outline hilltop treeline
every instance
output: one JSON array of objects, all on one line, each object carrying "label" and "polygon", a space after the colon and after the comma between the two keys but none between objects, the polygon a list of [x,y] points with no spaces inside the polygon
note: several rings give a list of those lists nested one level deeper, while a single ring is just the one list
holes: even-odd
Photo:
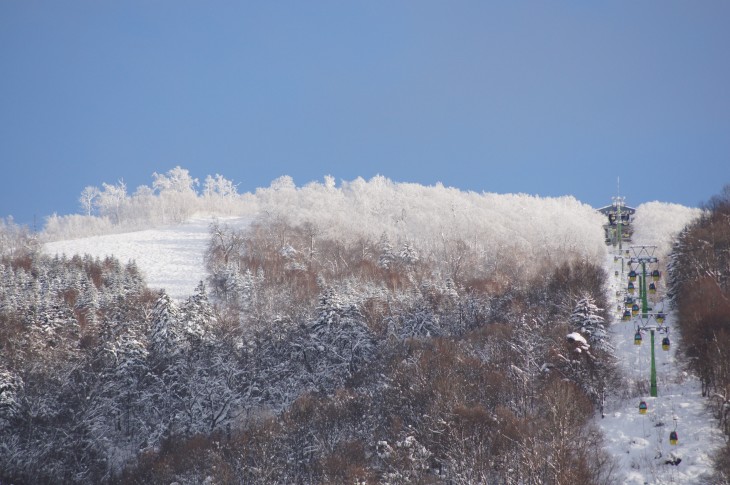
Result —
[{"label": "hilltop treeline", "polygon": [[[703,395],[707,395],[725,433],[730,437],[730,184],[719,195],[714,197],[707,203],[703,214],[681,232],[673,249],[670,262],[670,294],[676,307],[686,355],[689,357],[689,364],[701,379]],[[718,483],[730,483],[730,444],[719,453],[717,463]]]},{"label": "hilltop treeline", "polygon": [[[597,260],[605,253],[600,226],[603,221],[593,209],[571,197],[545,198],[520,194],[496,194],[467,192],[439,185],[430,186],[408,183],[395,183],[379,175],[368,181],[359,178],[336,185],[333,177],[326,177],[322,183],[312,182],[298,188],[288,175],[274,180],[269,187],[256,189],[253,193],[237,194],[236,185],[219,175],[206,177],[201,191],[199,182],[184,169],[177,167],[163,174],[154,173],[152,186],[140,186],[130,195],[124,183],[102,184],[102,188],[87,187],[81,197],[82,214],[48,217],[44,232],[45,239],[67,239],[180,222],[199,212],[252,217],[262,214],[285,219],[295,226],[310,225],[318,237],[348,241],[386,234],[391,241],[419,240],[420,250],[435,253],[458,241],[489,257],[509,253],[515,266],[526,260],[556,264],[576,257]],[[540,271],[540,264],[516,268],[520,271]]]},{"label": "hilltop treeline", "polygon": [[547,259],[522,252],[519,264],[508,264],[513,245],[490,253],[474,242],[445,238],[439,243],[393,232],[354,235],[324,231],[311,221],[294,222],[278,214],[262,217],[245,230],[213,225],[207,261],[211,279],[181,304],[147,290],[135,266],[108,259],[45,257],[22,245],[2,257],[0,285],[0,481],[19,483],[346,483],[350,482],[547,483],[610,483],[614,477],[611,461],[603,454],[600,433],[589,422],[614,378],[610,349],[605,340],[605,276],[601,268],[574,254]]}]

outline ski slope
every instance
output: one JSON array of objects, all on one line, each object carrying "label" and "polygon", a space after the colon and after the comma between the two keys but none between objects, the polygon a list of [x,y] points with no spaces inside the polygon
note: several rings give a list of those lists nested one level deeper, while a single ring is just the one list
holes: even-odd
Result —
[{"label": "ski slope", "polygon": [[[598,417],[597,423],[604,433],[608,451],[618,462],[623,476],[621,483],[641,485],[646,484],[692,484],[709,483],[708,478],[712,470],[712,454],[725,443],[716,421],[706,407],[706,399],[701,396],[700,380],[686,372],[679,358],[681,338],[675,327],[674,314],[659,300],[654,303],[654,310],[664,310],[668,316],[664,324],[668,327],[671,344],[669,352],[661,349],[662,334],[655,332],[655,350],[658,396],[652,399],[649,391],[651,346],[649,332],[644,333],[642,345],[634,345],[635,321],[622,322],[618,312],[610,332],[617,359],[624,376],[625,385],[618,394],[607,398],[604,418]],[[615,300],[614,295],[626,287],[627,277],[621,274],[621,263],[615,264],[611,255],[605,264],[611,275],[611,301]],[[669,433],[675,429],[679,439],[677,445],[669,444]],[[645,416],[639,413],[639,404],[643,399],[649,408]],[[615,269],[619,271],[619,276],[614,276]]]},{"label": "ski slope", "polygon": [[217,220],[237,228],[249,224],[250,218],[235,218],[219,219],[211,216],[195,218],[179,225],[133,232],[46,243],[43,251],[50,255],[64,254],[68,256],[88,254],[101,258],[108,256],[114,256],[124,263],[134,260],[142,272],[149,287],[156,289],[164,289],[173,299],[182,300],[189,296],[201,280],[205,280],[204,254],[208,244],[210,224]]}]

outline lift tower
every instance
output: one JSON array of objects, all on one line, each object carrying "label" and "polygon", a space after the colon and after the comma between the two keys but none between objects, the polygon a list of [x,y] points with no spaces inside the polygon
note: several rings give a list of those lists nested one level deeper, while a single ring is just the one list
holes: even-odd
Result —
[{"label": "lift tower", "polygon": [[[647,265],[654,265],[658,264],[658,260],[654,255],[657,246],[632,246],[631,248],[633,255],[628,261],[631,266],[641,267],[641,274],[636,276],[640,279],[639,284],[639,288],[641,303],[641,312],[637,322],[637,331],[650,331],[651,357],[650,384],[650,395],[656,398],[658,393],[657,386],[655,352],[655,332],[667,333],[668,329],[663,323],[664,319],[662,314],[653,313],[648,303],[648,290],[647,279],[649,275],[647,271]],[[656,268],[651,274],[652,278],[659,278],[659,272]],[[661,318],[657,318],[660,314]]]}]

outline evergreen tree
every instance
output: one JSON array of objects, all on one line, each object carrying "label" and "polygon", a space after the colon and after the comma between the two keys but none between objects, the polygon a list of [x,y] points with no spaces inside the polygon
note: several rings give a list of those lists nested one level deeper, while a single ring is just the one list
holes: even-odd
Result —
[{"label": "evergreen tree", "polygon": [[198,340],[203,339],[208,332],[211,324],[214,318],[212,306],[210,304],[204,283],[201,281],[196,288],[193,294],[185,302],[181,310],[184,331],[188,338],[192,338]]},{"label": "evergreen tree", "polygon": [[604,319],[600,314],[603,310],[596,306],[594,299],[589,295],[586,294],[577,302],[570,316],[570,323],[576,330],[586,335],[590,344],[597,347],[604,347],[609,345],[607,341],[607,332],[604,323]]},{"label": "evergreen tree", "polygon": [[378,262],[378,266],[386,270],[390,269],[397,259],[393,251],[393,247],[386,233],[382,233],[379,243],[379,247],[380,253]]},{"label": "evergreen tree", "polygon": [[317,319],[306,327],[306,334],[298,345],[307,369],[313,376],[315,385],[319,387],[330,388],[342,379],[352,375],[374,358],[376,347],[374,338],[357,306],[353,303],[344,303],[334,288],[327,288],[320,297]]},{"label": "evergreen tree", "polygon": [[419,258],[418,252],[416,250],[410,242],[405,241],[399,255],[401,261],[407,266],[411,266],[418,262]]},{"label": "evergreen tree", "polygon": [[20,396],[23,389],[23,381],[19,376],[0,367],[0,428],[2,428],[3,420],[7,422],[16,417],[21,410]]},{"label": "evergreen tree", "polygon": [[159,370],[164,370],[182,352],[185,341],[184,333],[182,329],[180,312],[175,304],[163,289],[161,290],[153,311],[152,317],[151,334],[149,338],[150,354],[155,367]]},{"label": "evergreen tree", "polygon": [[241,279],[241,286],[240,293],[238,297],[239,299],[240,309],[245,312],[250,310],[254,303],[256,295],[257,283],[256,278],[251,271],[247,268]]}]

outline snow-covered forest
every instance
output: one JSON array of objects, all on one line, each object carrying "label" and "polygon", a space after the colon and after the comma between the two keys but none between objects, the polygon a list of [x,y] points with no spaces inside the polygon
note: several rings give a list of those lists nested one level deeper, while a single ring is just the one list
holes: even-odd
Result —
[{"label": "snow-covered forest", "polygon": [[[396,183],[382,177],[336,184],[332,177],[297,188],[288,176],[250,194],[238,194],[234,184],[218,175],[206,178],[202,190],[185,169],[177,167],[128,195],[124,183],[85,188],[80,198],[82,214],[50,217],[40,240],[66,239],[181,223],[195,214],[215,214],[202,263],[206,271],[194,293],[179,300],[148,286],[138,265],[111,257],[50,255],[42,251],[38,236],[5,222],[0,230],[0,481],[15,483],[515,483],[621,483],[625,473],[606,450],[604,437],[593,419],[609,395],[620,393],[622,378],[609,337],[612,317],[601,215],[576,199],[472,193],[446,187]],[[704,213],[669,204],[651,203],[636,208],[636,241],[656,244],[663,258],[674,247],[670,266],[672,295],[687,295],[684,286],[693,282],[686,269],[691,239],[710,220],[724,228],[727,198],[722,196]],[[727,431],[727,359],[711,357],[707,366],[695,366]],[[727,300],[727,260],[720,237],[714,236],[714,255],[697,275],[708,273]],[[690,346],[690,358],[712,351],[726,339],[727,319]],[[719,462],[715,483],[727,482],[727,463]],[[245,216],[250,224],[227,225],[225,216]],[[683,313],[684,298],[676,299],[682,321],[697,313]]]},{"label": "snow-covered forest", "polygon": [[257,189],[254,193],[238,194],[234,183],[219,175],[206,177],[201,191],[197,180],[184,168],[176,167],[163,174],[154,173],[152,186],[140,186],[130,196],[124,183],[102,184],[102,188],[86,187],[80,197],[80,214],[62,216],[54,215],[46,219],[44,236],[47,240],[75,238],[183,222],[196,213],[244,216],[265,215],[272,219],[284,219],[293,226],[311,225],[319,237],[351,240],[384,234],[395,244],[418,239],[427,251],[437,251],[458,240],[477,248],[480,252],[494,254],[507,248],[518,252],[513,259],[518,260],[521,253],[541,259],[572,257],[578,252],[587,257],[597,256],[603,251],[600,230],[600,219],[590,207],[570,197],[543,198],[521,194],[497,194],[466,192],[453,188],[394,182],[379,175],[366,182],[361,178],[336,184],[334,177],[327,176],[322,183],[312,182],[298,188],[290,177],[284,176],[274,180],[268,188]]},{"label": "snow-covered forest", "polygon": [[[722,193],[710,199],[702,216],[684,228],[675,243],[669,265],[670,275],[670,295],[676,308],[690,366],[701,382],[703,396],[707,397],[710,408],[726,437],[730,440],[730,185],[726,185]],[[726,441],[726,446],[717,455],[715,483],[730,483],[730,441]]]}]

